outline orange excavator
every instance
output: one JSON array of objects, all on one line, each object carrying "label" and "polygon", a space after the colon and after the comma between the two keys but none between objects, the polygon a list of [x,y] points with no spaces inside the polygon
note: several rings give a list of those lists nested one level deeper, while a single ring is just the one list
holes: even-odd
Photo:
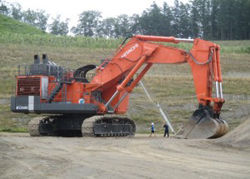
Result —
[{"label": "orange excavator", "polygon": [[[88,65],[81,67],[74,71],[70,71],[56,64],[48,59],[47,55],[43,54],[41,63],[38,55],[34,55],[34,64],[25,67],[24,73],[20,65],[18,71],[16,89],[16,95],[11,98],[11,110],[14,112],[26,113],[49,114],[50,116],[34,118],[28,124],[30,136],[50,135],[75,136],[121,136],[134,135],[136,131],[136,126],[134,121],[123,115],[128,111],[129,95],[147,72],[154,64],[173,64],[188,63],[192,71],[196,94],[198,102],[198,108],[184,126],[181,135],[185,138],[215,138],[224,135],[228,130],[228,125],[220,116],[221,109],[224,102],[222,87],[222,78],[220,64],[220,48],[217,44],[197,38],[198,39],[183,39],[171,37],[136,35],[124,40],[112,58],[104,60],[98,67],[94,65]],[[168,43],[193,43],[192,49],[188,51],[165,45]],[[87,78],[87,72],[96,69],[95,74],[90,82]],[[215,85],[215,98],[212,93],[213,85]]]}]

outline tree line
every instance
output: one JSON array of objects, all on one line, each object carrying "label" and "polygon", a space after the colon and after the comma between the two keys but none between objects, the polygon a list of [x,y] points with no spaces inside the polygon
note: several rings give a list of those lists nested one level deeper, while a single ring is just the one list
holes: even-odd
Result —
[{"label": "tree line", "polygon": [[133,34],[158,35],[165,36],[173,36],[187,38],[192,38],[199,37],[212,40],[235,40],[250,39],[250,0],[191,0],[187,4],[177,0],[174,1],[174,5],[170,6],[165,2],[160,6],[153,2],[150,7],[146,9],[140,14],[135,14],[131,16],[124,14],[117,17],[103,18],[101,12],[97,11],[84,11],[79,15],[78,24],[70,29],[68,25],[68,20],[64,21],[60,19],[60,16],[56,17],[51,24],[47,24],[49,16],[46,12],[41,10],[37,11],[29,10],[23,12],[20,5],[13,5],[7,6],[0,0],[0,13],[11,16],[16,19],[33,25],[45,31],[46,29],[53,34],[61,35],[65,35],[70,32],[76,35],[95,37],[117,38],[129,36]]}]

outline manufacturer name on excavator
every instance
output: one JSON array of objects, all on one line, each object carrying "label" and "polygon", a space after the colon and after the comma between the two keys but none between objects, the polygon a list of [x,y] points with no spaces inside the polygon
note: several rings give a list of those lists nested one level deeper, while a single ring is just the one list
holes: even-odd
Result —
[{"label": "manufacturer name on excavator", "polygon": [[121,55],[121,58],[123,58],[130,54],[132,52],[138,47],[140,46],[136,43],[134,46],[133,46],[128,50]]},{"label": "manufacturer name on excavator", "polygon": [[16,106],[16,110],[27,110],[28,108],[28,106]]}]

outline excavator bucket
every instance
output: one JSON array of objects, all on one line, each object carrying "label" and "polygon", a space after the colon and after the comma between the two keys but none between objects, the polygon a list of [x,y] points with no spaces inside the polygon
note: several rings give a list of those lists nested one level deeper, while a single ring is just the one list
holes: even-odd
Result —
[{"label": "excavator bucket", "polygon": [[198,121],[192,118],[184,125],[184,128],[182,134],[182,138],[198,139],[217,138],[222,136],[228,132],[228,125],[226,122],[226,121],[219,119],[215,119],[208,117],[209,118],[204,118]]},{"label": "excavator bucket", "polygon": [[181,138],[196,139],[200,139],[217,138],[222,136],[228,132],[229,128],[227,122],[221,119],[213,118],[211,117],[207,111],[199,110],[197,110],[189,120],[189,121],[185,123],[182,131],[178,134]]}]

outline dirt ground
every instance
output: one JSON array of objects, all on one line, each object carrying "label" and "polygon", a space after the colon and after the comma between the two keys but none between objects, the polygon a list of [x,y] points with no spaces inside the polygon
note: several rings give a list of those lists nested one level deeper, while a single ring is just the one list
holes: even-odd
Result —
[{"label": "dirt ground", "polygon": [[194,140],[176,139],[172,138],[168,139],[158,136],[149,138],[147,135],[136,135],[135,137],[117,138],[86,138],[40,137],[31,137],[27,134],[21,133],[0,133],[0,178],[127,178],[218,178],[250,178],[250,147],[237,148],[222,144],[216,140]]}]

